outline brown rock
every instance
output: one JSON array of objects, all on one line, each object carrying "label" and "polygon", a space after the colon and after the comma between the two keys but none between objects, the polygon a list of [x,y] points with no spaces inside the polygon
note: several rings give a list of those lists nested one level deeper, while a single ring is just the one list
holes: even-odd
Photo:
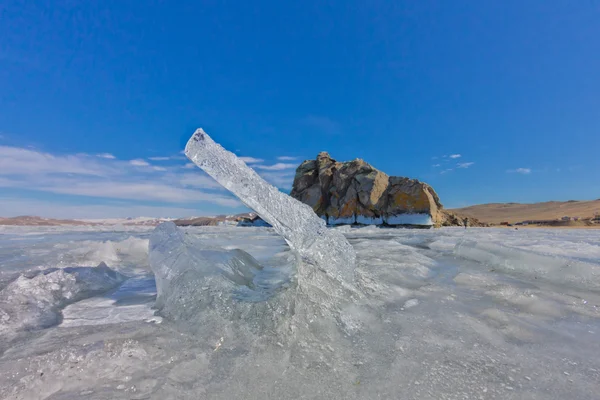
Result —
[{"label": "brown rock", "polygon": [[345,223],[404,225],[408,224],[425,225],[441,225],[443,221],[442,206],[436,193],[430,186],[417,180],[400,177],[390,177],[359,158],[348,162],[337,162],[325,152],[320,152],[316,159],[303,162],[297,169],[291,196],[311,206],[319,216],[323,217],[331,224]]},{"label": "brown rock", "polygon": [[484,223],[475,218],[457,214],[453,212],[446,210],[441,211],[441,226],[457,226],[478,227],[486,227],[490,225],[485,223]]}]

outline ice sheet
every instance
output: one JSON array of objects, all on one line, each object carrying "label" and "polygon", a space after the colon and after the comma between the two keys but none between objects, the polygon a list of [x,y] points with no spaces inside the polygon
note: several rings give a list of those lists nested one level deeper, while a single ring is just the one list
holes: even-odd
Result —
[{"label": "ice sheet", "polygon": [[[600,298],[592,271],[600,265],[600,231],[583,230],[469,229],[410,230],[369,227],[339,227],[334,229],[346,236],[356,252],[356,285],[363,294],[363,301],[346,303],[336,326],[327,324],[330,310],[304,306],[307,311],[321,311],[286,325],[291,331],[238,336],[225,324],[198,334],[187,333],[166,320],[159,324],[124,317],[120,307],[139,306],[143,300],[135,288],[121,287],[124,301],[115,300],[112,294],[90,298],[66,307],[80,306],[77,323],[70,327],[68,323],[33,333],[21,332],[13,342],[0,341],[0,399],[48,398],[129,399],[133,398],[168,399],[296,398],[335,399],[482,399],[595,400],[600,389]],[[284,242],[272,230],[263,228],[204,227],[183,229],[186,235],[212,246],[243,249],[265,267],[291,253]],[[116,243],[131,237],[148,240],[148,232],[85,232],[64,230],[51,233],[67,254],[81,245],[79,234],[93,247],[108,240]],[[36,227],[0,235],[0,254],[16,268],[16,261],[26,246],[38,246]],[[582,262],[593,269],[583,279],[571,279],[572,267]],[[53,246],[40,246],[34,256],[40,260],[56,254]],[[132,281],[148,279],[146,267]],[[133,260],[127,249],[119,255],[120,260]],[[151,287],[140,290],[151,297]],[[560,261],[559,267],[547,261]],[[476,258],[469,249],[478,250]]]}]

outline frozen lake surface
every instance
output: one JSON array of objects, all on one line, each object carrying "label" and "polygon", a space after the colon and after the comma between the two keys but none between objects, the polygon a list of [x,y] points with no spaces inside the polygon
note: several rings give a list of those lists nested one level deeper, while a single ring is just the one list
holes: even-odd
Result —
[{"label": "frozen lake surface", "polygon": [[315,280],[309,296],[294,285],[297,268],[303,268],[282,238],[268,228],[208,227],[183,229],[186,236],[207,246],[244,250],[264,267],[256,275],[269,296],[265,298],[225,287],[213,295],[214,307],[182,290],[178,308],[165,311],[164,318],[155,315],[156,286],[147,256],[152,227],[0,227],[0,399],[8,399],[446,399],[598,399],[600,391],[600,230],[476,229],[420,230],[336,227],[356,250],[355,292]]}]

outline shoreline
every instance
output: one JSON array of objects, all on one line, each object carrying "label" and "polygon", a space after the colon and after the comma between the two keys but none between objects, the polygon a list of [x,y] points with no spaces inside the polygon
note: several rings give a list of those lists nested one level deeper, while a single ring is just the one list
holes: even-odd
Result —
[{"label": "shoreline", "polygon": [[571,226],[565,225],[561,226],[545,225],[530,225],[508,226],[500,226],[502,225],[489,226],[489,228],[514,229],[554,229],[600,229],[600,223],[595,225],[587,226],[581,226],[577,225]]}]

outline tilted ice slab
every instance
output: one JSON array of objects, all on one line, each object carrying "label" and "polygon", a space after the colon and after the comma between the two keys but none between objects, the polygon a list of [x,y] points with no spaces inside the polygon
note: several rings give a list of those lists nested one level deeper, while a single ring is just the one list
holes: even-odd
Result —
[{"label": "tilted ice slab", "polygon": [[216,143],[202,129],[198,129],[187,143],[185,150],[186,156],[209,175],[231,192],[273,227],[275,231],[285,239],[291,248],[295,251],[306,261],[317,266],[330,276],[342,282],[352,283],[356,258],[354,250],[343,235],[339,232],[328,230],[324,221],[316,215],[309,206],[283,193],[268,183],[236,156]]},{"label": "tilted ice slab", "polygon": [[[200,337],[207,337],[218,333],[235,339],[238,343],[275,332],[281,333],[277,340],[287,342],[304,330],[302,344],[310,340],[320,345],[340,332],[336,327],[339,321],[344,321],[340,315],[345,303],[361,297],[354,284],[355,252],[342,233],[327,228],[325,222],[315,214],[310,207],[288,196],[269,184],[233,154],[224,149],[199,128],[188,143],[184,153],[197,165],[251,208],[286,241],[291,251],[282,251],[267,262],[272,266],[263,266],[249,254],[239,249],[229,250],[213,246],[169,222],[159,225],[150,237],[149,262],[156,276],[157,296],[156,306],[161,316]],[[322,359],[321,348],[309,346],[309,350],[303,350],[302,362]],[[318,328],[311,324],[317,314],[321,317]]]}]

